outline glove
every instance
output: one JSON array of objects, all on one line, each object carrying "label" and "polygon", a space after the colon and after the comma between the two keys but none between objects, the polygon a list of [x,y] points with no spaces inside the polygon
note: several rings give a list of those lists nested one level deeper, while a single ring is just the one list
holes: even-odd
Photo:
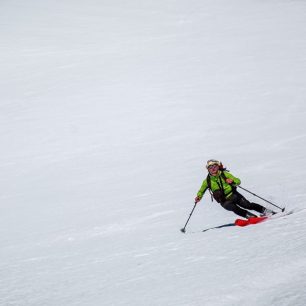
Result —
[{"label": "glove", "polygon": [[202,199],[198,196],[196,196],[195,200],[195,204],[196,204]]},{"label": "glove", "polygon": [[231,184],[234,182],[232,179],[228,178],[226,179],[226,183]]}]

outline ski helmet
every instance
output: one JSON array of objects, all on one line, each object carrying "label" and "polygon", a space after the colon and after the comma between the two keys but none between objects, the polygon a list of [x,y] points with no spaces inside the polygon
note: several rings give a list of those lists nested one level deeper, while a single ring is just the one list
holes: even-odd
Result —
[{"label": "ski helmet", "polygon": [[217,160],[211,159],[207,161],[206,168],[208,169],[210,166],[214,165],[218,165],[220,167],[221,166],[221,162]]}]

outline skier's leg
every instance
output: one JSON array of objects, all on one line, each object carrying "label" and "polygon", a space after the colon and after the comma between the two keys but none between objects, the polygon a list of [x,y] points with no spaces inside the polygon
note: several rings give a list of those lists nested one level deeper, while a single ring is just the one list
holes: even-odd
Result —
[{"label": "skier's leg", "polygon": [[243,208],[251,210],[255,210],[256,212],[263,213],[265,212],[266,208],[256,203],[251,202],[249,201],[243,196],[237,192],[236,191],[237,200],[237,204]]},{"label": "skier's leg", "polygon": [[240,207],[235,203],[231,200],[224,201],[226,202],[221,203],[221,206],[227,210],[232,211],[236,214],[240,216],[246,218],[255,217],[257,216],[251,213],[246,210],[245,210]]}]

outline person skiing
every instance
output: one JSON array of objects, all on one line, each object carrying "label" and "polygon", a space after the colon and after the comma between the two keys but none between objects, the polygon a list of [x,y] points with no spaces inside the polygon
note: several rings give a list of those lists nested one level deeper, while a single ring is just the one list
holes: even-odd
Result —
[{"label": "person skiing", "polygon": [[246,218],[255,217],[259,217],[253,213],[249,212],[249,210],[253,210],[261,214],[261,215],[274,214],[274,212],[256,203],[250,202],[242,195],[235,188],[241,184],[241,180],[233,175],[228,171],[223,166],[221,162],[217,160],[212,159],[207,161],[206,168],[208,172],[207,178],[203,182],[200,189],[197,194],[195,201],[196,204],[201,200],[206,190],[209,190],[212,196],[221,206],[227,210],[231,211],[240,216]]}]

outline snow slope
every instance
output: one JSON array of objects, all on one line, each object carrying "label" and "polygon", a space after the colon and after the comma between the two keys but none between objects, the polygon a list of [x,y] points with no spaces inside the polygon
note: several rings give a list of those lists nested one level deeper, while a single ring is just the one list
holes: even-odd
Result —
[{"label": "snow slope", "polygon": [[[306,305],[306,209],[305,175],[302,167],[306,162],[306,89],[306,5],[304,1],[218,0],[191,1],[173,0],[87,0],[37,1],[5,0],[0,2],[0,78],[1,84],[0,117],[0,187],[0,305],[37,306],[111,305],[194,306],[256,305],[301,306]],[[232,227],[203,232],[206,228],[233,222],[235,215],[221,208],[206,196],[195,210],[184,236],[179,230],[185,223],[193,206],[193,199],[206,175],[204,165],[208,158],[221,159],[231,172],[242,179],[242,186],[296,212],[290,216],[245,228]]]}]

